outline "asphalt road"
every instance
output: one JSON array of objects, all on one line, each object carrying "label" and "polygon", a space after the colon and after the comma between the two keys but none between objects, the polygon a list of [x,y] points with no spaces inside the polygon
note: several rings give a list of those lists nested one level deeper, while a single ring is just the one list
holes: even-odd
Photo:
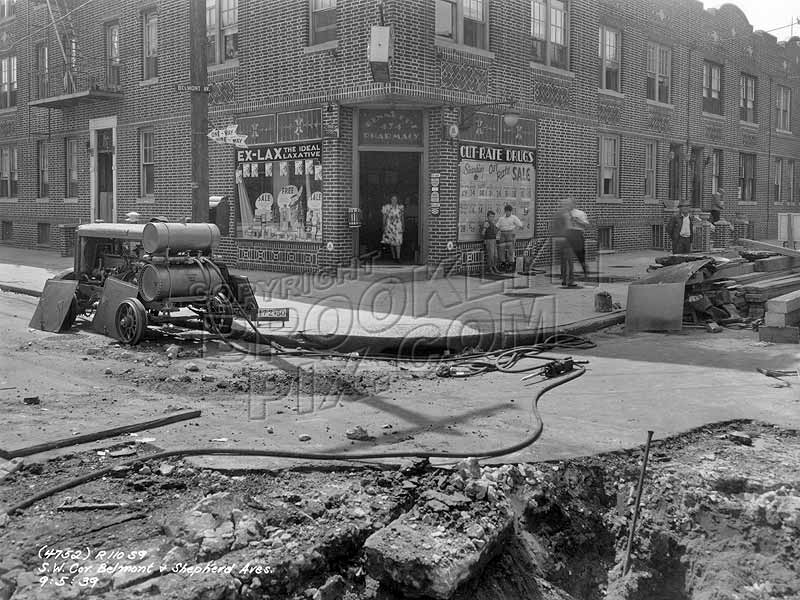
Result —
[{"label": "asphalt road", "polygon": [[[162,351],[172,340],[157,340],[135,348],[123,348],[84,327],[65,335],[27,329],[37,299],[0,292],[0,389],[0,407],[8,422],[0,432],[0,448],[9,449],[160,416],[176,409],[201,408],[204,416],[192,422],[173,425],[114,440],[150,439],[158,448],[225,446],[253,448],[343,452],[373,450],[441,451],[479,453],[524,439],[531,429],[530,405],[536,387],[522,385],[519,375],[493,373],[466,379],[435,378],[431,365],[392,365],[293,359],[270,363],[224,351],[168,362]],[[694,330],[682,335],[642,334],[625,337],[620,327],[591,335],[597,348],[572,355],[590,360],[586,375],[543,396],[540,406],[545,425],[541,439],[534,446],[497,462],[517,462],[566,458],[641,445],[649,428],[658,438],[713,422],[747,418],[800,428],[800,378],[786,378],[790,386],[757,373],[755,368],[794,369],[800,366],[800,346],[760,344],[752,331],[726,331],[718,335]],[[283,379],[294,366],[304,375],[335,377],[362,382],[362,394],[330,393],[255,391],[218,386],[220,382],[242,381],[243,373],[275,374]],[[193,458],[199,464],[221,468],[278,467],[292,464],[289,460],[227,457]],[[373,439],[364,442],[347,439],[346,430],[362,425]],[[39,396],[40,404],[24,404],[23,397]],[[196,373],[185,370],[190,360],[200,369]]]}]

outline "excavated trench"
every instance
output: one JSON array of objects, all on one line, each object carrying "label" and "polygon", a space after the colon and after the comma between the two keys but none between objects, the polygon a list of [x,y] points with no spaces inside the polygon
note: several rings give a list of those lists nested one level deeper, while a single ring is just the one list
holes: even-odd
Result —
[{"label": "excavated trench", "polygon": [[[503,502],[490,494],[479,502],[456,474],[414,463],[400,470],[352,469],[338,471],[221,474],[174,463],[144,466],[40,503],[0,528],[0,598],[18,600],[51,597],[90,598],[173,598],[177,600],[247,600],[259,598],[306,598],[360,600],[398,600],[412,595],[395,581],[376,579],[364,551],[369,537],[413,513],[413,522],[445,540],[445,546],[470,524],[482,522]],[[721,599],[758,600],[800,598],[800,553],[795,544],[800,531],[800,434],[760,423],[736,422],[710,427],[653,443],[629,573],[621,573],[642,449],[564,461],[483,469],[481,477],[505,482],[505,498],[512,511],[513,533],[500,543],[493,558],[450,597],[460,600],[540,599],[545,600],[690,600]],[[180,556],[186,564],[262,564],[269,574],[207,575],[186,578],[158,573],[125,582],[106,582],[90,590],[72,585],[66,597],[53,586],[39,586],[37,569],[43,563],[33,550],[44,544],[77,547],[113,544],[129,549],[146,549],[162,563]],[[3,502],[17,501],[45,482],[93,469],[98,457],[75,455],[40,465],[28,465],[7,479]],[[65,512],[65,505],[111,498],[126,506],[113,514],[101,511]],[[420,556],[439,551],[434,539],[422,538],[426,542],[411,552]],[[441,503],[460,494],[460,489],[473,500],[456,508]]]}]

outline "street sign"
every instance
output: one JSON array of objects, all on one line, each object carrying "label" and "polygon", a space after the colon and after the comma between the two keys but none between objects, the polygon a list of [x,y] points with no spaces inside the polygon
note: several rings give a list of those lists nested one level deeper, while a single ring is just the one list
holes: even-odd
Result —
[{"label": "street sign", "polygon": [[210,93],[212,86],[210,85],[202,85],[180,84],[176,84],[176,91],[185,92],[197,92]]}]

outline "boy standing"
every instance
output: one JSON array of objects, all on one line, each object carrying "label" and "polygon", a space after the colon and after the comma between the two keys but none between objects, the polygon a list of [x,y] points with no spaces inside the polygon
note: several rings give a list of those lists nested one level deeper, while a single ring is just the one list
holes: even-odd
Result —
[{"label": "boy standing", "polygon": [[497,220],[497,226],[499,230],[499,246],[501,265],[501,270],[509,271],[514,269],[514,252],[515,230],[523,228],[523,224],[517,216],[512,214],[513,210],[512,206],[507,204],[504,208],[505,215]]},{"label": "boy standing", "polygon": [[488,272],[495,274],[499,273],[497,266],[497,227],[495,221],[495,212],[490,210],[487,213],[486,221],[483,225],[482,231],[485,249],[486,259],[486,265]]}]

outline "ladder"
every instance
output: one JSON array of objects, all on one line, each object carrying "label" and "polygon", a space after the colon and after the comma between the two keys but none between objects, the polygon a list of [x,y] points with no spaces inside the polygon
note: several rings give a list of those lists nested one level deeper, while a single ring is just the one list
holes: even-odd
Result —
[{"label": "ladder", "polygon": [[70,13],[66,5],[66,0],[45,0],[48,8],[49,13],[64,63],[63,93],[72,93],[76,91],[75,74],[79,60],[79,53],[78,40]]}]

